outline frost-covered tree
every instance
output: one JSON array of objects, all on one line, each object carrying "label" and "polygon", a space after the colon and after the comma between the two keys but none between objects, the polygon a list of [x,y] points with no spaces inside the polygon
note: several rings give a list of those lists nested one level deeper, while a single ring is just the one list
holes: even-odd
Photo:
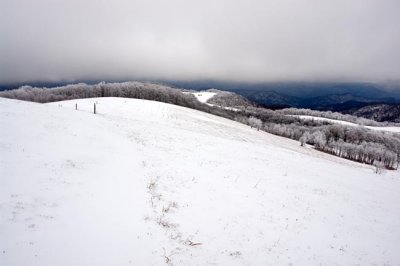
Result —
[{"label": "frost-covered tree", "polygon": [[256,127],[254,128],[260,129],[262,126],[262,121],[259,119],[252,116],[248,118],[248,122],[251,127]]},{"label": "frost-covered tree", "polygon": [[300,143],[302,147],[303,146],[311,139],[311,134],[307,131],[305,132],[304,132],[300,139]]}]

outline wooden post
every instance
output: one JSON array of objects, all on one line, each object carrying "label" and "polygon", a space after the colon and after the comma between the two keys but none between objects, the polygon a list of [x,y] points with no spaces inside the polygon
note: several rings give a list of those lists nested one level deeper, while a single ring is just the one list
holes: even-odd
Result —
[{"label": "wooden post", "polygon": [[77,111],[77,104],[76,102],[75,108]]},{"label": "wooden post", "polygon": [[94,114],[96,114],[96,103],[94,103]]}]

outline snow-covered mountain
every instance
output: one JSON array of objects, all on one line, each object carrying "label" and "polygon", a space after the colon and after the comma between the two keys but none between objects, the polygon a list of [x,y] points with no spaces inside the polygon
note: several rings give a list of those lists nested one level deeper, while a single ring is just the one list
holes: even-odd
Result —
[{"label": "snow-covered mountain", "polygon": [[[265,133],[236,122],[190,109],[152,101],[118,98],[83,99],[45,104],[40,104],[0,98],[0,265],[286,265],[371,265],[396,265],[400,263],[398,248],[400,244],[400,213],[398,209],[400,181],[399,171],[386,171],[376,175],[373,168],[316,151],[309,147],[300,147],[298,142]],[[93,115],[94,102],[98,113]]]}]

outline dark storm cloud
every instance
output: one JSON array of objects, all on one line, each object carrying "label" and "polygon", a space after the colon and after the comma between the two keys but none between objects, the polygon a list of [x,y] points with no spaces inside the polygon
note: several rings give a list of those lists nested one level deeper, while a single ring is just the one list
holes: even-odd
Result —
[{"label": "dark storm cloud", "polygon": [[205,79],[255,81],[296,80],[350,80],[367,81],[398,80],[400,76],[400,0],[325,0],[226,1],[210,0],[200,1],[168,0],[129,1],[61,0],[0,0],[0,82],[10,82],[36,80],[85,79],[126,79],[143,78],[166,79]]}]

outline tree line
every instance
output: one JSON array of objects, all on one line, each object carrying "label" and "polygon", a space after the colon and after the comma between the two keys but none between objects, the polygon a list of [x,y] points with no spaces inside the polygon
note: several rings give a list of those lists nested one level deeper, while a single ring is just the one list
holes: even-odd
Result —
[{"label": "tree line", "polygon": [[0,93],[0,97],[43,103],[67,100],[84,98],[107,97],[120,97],[142,99],[158,101],[193,108],[200,104],[192,94],[183,94],[178,90],[162,85],[150,83],[135,82],[109,83],[102,82],[98,84],[92,85],[81,83],[52,88],[40,88],[28,86],[23,86],[15,90],[1,91]]},{"label": "tree line", "polygon": [[398,168],[400,155],[400,135],[397,133],[370,130],[363,127],[354,127],[337,124],[333,124],[327,121],[311,120],[304,120],[297,117],[284,115],[280,112],[270,110],[262,108],[248,108],[236,116],[235,120],[263,130],[270,133],[300,141],[301,145],[308,144],[312,145],[318,150],[332,154],[340,157],[367,164],[378,165],[393,170]]},{"label": "tree line", "polygon": [[354,116],[352,115],[329,111],[321,111],[308,109],[290,108],[285,108],[287,109],[277,110],[278,113],[286,115],[305,115],[318,117],[322,117],[330,119],[339,120],[350,122],[360,125],[369,126],[388,126],[392,125],[397,126],[399,125],[397,123],[385,122],[378,122],[374,120],[361,117]]}]

